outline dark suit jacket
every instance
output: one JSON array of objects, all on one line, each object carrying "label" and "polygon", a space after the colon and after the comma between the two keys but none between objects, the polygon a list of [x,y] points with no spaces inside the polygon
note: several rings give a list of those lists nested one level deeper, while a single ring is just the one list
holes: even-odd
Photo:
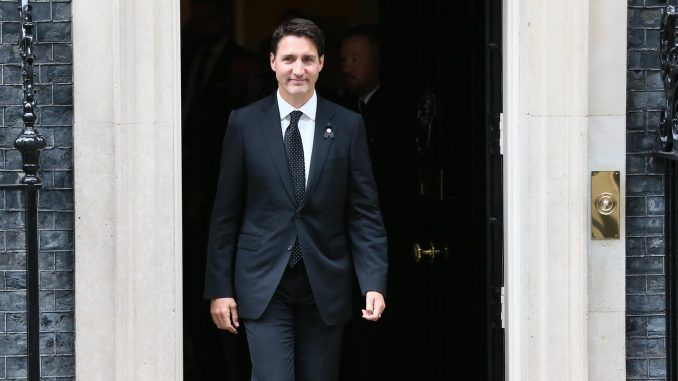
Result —
[{"label": "dark suit jacket", "polygon": [[[295,238],[298,234],[308,278],[321,316],[328,325],[343,324],[350,320],[353,274],[354,269],[362,292],[378,291],[385,295],[387,271],[387,242],[370,161],[363,119],[360,115],[326,100],[318,96],[314,143],[305,197],[299,208],[295,206],[293,189],[286,159],[276,95],[274,94],[231,113],[223,145],[220,171],[210,228],[204,298],[236,297],[240,318],[257,319],[265,310],[285,270]],[[324,136],[329,124],[335,137]]]}]

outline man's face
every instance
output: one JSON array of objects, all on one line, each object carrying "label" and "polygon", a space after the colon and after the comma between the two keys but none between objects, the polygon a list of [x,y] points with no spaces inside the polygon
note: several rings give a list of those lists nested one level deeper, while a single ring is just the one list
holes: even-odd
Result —
[{"label": "man's face", "polygon": [[348,90],[358,95],[363,95],[374,89],[379,83],[379,53],[365,37],[356,36],[348,39],[342,43],[341,54],[343,76],[344,84]]},{"label": "man's face", "polygon": [[300,100],[306,100],[311,97],[320,72],[323,66],[324,56],[318,56],[318,52],[316,47],[310,38],[294,36],[285,36],[279,41],[276,55],[271,52],[270,59],[270,64],[272,69],[275,73],[281,94],[285,98]]}]

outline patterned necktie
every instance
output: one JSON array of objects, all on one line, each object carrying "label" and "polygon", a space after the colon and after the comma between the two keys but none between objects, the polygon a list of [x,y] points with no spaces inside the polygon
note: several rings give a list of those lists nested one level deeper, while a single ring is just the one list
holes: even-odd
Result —
[{"label": "patterned necktie", "polygon": [[[284,142],[288,165],[294,191],[295,203],[297,207],[301,204],[305,193],[305,166],[303,146],[298,126],[298,123],[302,115],[301,111],[296,110],[290,113],[290,123],[285,132],[284,137]],[[293,245],[291,255],[288,264],[290,268],[294,267],[302,258],[302,254],[297,236]]]}]

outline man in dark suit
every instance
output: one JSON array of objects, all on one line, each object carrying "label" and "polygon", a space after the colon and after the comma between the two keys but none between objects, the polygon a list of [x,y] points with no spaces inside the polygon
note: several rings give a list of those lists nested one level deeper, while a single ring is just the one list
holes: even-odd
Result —
[{"label": "man in dark suit", "polygon": [[336,380],[343,326],[351,319],[351,294],[354,271],[366,302],[361,317],[373,321],[379,320],[384,309],[387,271],[387,243],[371,166],[362,116],[315,95],[315,84],[324,62],[324,36],[316,25],[305,19],[292,19],[280,25],[273,34],[270,61],[279,86],[275,94],[231,113],[223,146],[220,172],[210,228],[204,297],[211,300],[211,316],[219,328],[237,334],[242,319],[246,333],[252,361],[252,380],[291,380],[326,381]]},{"label": "man in dark suit", "polygon": [[377,117],[372,113],[379,109],[375,106],[379,100],[380,78],[380,39],[378,27],[374,25],[364,24],[353,28],[347,31],[343,37],[340,54],[342,63],[343,82],[345,93],[342,101],[347,107],[365,114]]},{"label": "man in dark suit", "polygon": [[[395,205],[402,202],[396,195],[403,187],[392,187],[391,180],[401,178],[403,166],[393,164],[404,155],[401,142],[407,134],[403,130],[403,116],[393,112],[385,107],[383,89],[380,82],[380,37],[377,25],[366,24],[354,27],[346,32],[342,41],[340,54],[342,63],[343,85],[344,92],[340,97],[340,103],[346,107],[360,113],[363,117],[366,125],[366,133],[375,177],[380,196],[380,204],[385,214],[389,211],[388,199],[396,198]],[[393,133],[393,128],[399,128],[398,133]]]}]

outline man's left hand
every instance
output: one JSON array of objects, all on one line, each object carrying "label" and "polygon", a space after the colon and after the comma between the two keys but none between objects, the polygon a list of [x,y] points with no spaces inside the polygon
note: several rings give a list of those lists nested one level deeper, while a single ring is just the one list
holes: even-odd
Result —
[{"label": "man's left hand", "polygon": [[384,298],[382,294],[378,292],[374,291],[370,291],[366,293],[366,308],[362,310],[362,317],[367,320],[372,321],[376,321],[380,319],[383,312],[386,306]]}]

